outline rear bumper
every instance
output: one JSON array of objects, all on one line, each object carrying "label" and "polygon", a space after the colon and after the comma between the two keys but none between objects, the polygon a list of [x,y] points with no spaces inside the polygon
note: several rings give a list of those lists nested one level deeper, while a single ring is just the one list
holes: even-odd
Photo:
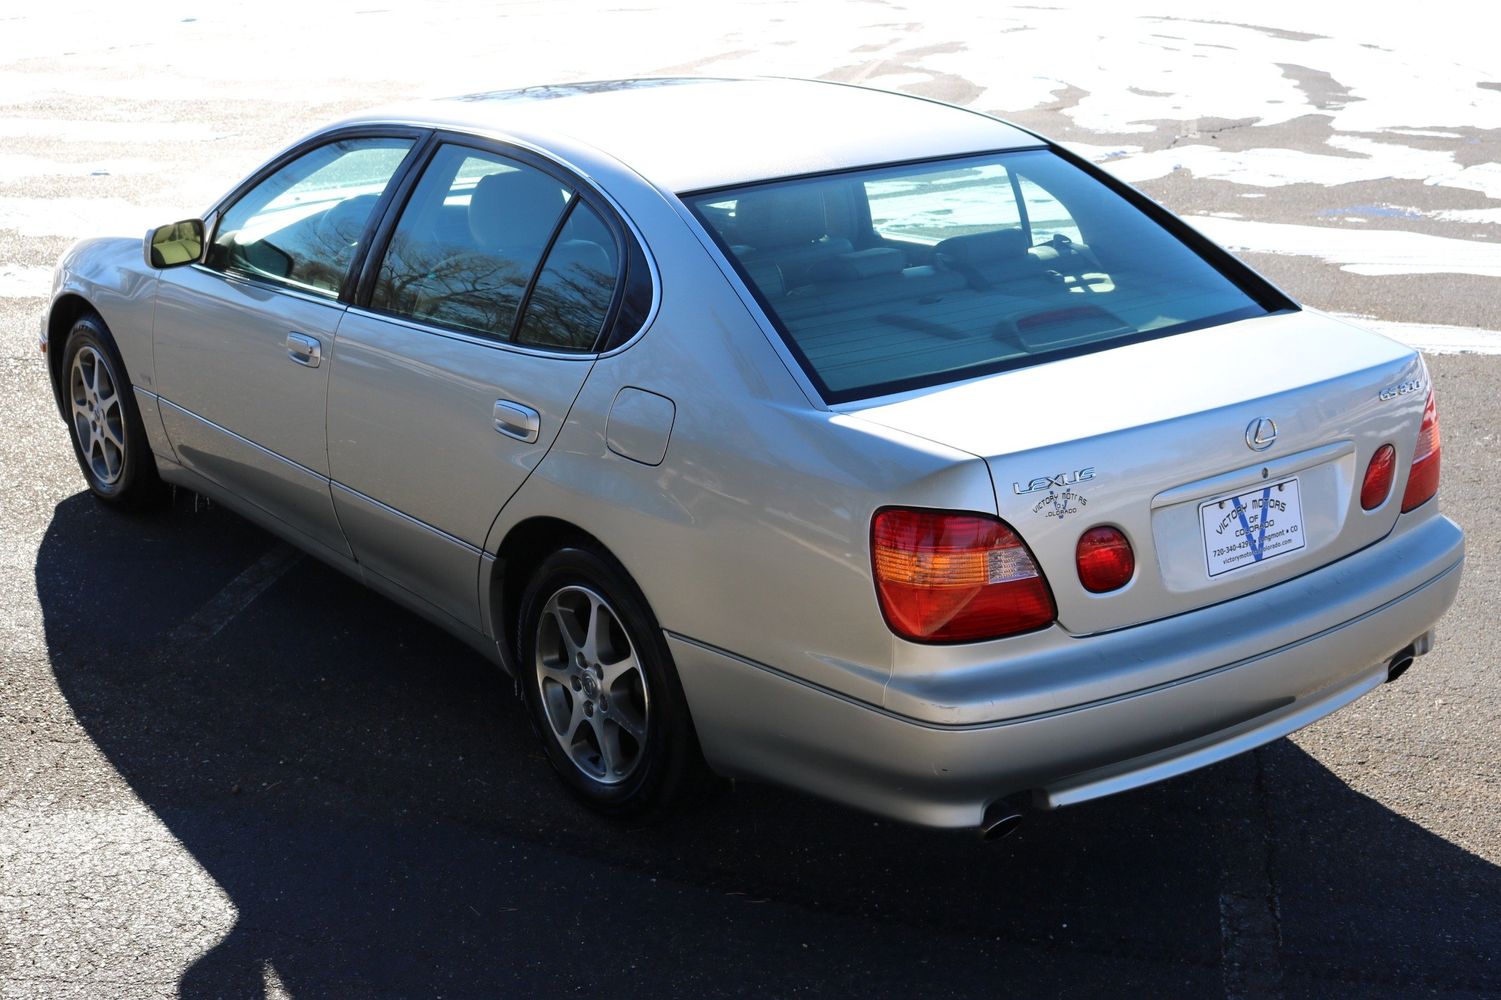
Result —
[{"label": "rear bumper", "polygon": [[[1016,691],[1017,662],[996,661],[979,677],[967,670],[964,703],[949,702],[950,723],[927,711],[921,720],[892,710],[892,704],[910,704],[899,691],[888,692],[887,707],[866,704],[689,639],[668,635],[706,756],[720,772],[789,784],[861,808],[930,826],[978,826],[986,806],[1000,798],[1027,792],[1042,806],[1064,805],[1162,780],[1240,753],[1296,730],[1351,702],[1385,680],[1387,660],[1433,628],[1458,592],[1464,553],[1463,534],[1448,518],[1433,515],[1403,524],[1379,544],[1298,579],[1210,608],[1112,633],[1072,639],[1073,657],[1059,657],[1055,677],[1067,679],[1072,658],[1083,677],[1105,657],[1146,682],[1138,688],[1100,699],[1090,683],[1053,682],[1047,692],[1057,709],[1036,712],[1036,692]],[[971,722],[980,706],[992,714],[989,721]],[[1165,660],[1173,662],[1173,678],[1160,681]],[[993,679],[988,698],[983,674]]]}]

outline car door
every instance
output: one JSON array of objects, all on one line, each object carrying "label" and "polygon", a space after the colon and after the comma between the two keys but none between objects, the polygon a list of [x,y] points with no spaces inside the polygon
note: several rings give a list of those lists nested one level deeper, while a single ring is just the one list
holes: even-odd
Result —
[{"label": "car door", "polygon": [[336,138],[295,154],[248,183],[222,211],[203,262],[160,272],[154,332],[154,354],[163,421],[179,462],[276,517],[300,535],[342,555],[350,554],[335,517],[329,489],[325,423],[330,349],[345,304],[339,299],[363,240],[392,181],[418,141],[419,132],[398,135],[353,135]]},{"label": "car door", "polygon": [[365,305],[351,307],[340,323],[330,382],[328,436],[334,507],[361,565],[473,628],[480,625],[477,583],[482,546],[497,513],[546,454],[591,367],[596,342],[617,298],[623,235],[608,208],[557,169],[526,153],[448,142],[438,146],[392,226],[381,254],[366,265]]}]

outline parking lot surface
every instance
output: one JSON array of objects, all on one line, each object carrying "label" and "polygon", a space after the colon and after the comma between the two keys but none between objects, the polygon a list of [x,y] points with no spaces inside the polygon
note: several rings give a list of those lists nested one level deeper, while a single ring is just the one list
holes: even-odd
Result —
[{"label": "parking lot surface", "polygon": [[[457,2],[382,10],[352,5],[70,5],[0,14],[0,997],[956,996],[1501,997],[1501,601],[1497,520],[1501,294],[1501,63],[1466,8],[1436,4],[1423,22],[1275,5],[1249,13],[1231,5],[1136,2],[1091,8],[835,3],[688,4],[649,1],[626,8]],[[1184,215],[1311,306],[1358,316],[1426,350],[1443,420],[1443,508],[1470,532],[1465,582],[1434,651],[1398,681],[1287,740],[1166,784],[1035,817],[1002,843],[897,825],[774,788],[739,784],[666,826],[632,830],[595,821],[556,786],[506,678],[455,641],[217,506],[180,491],[163,511],[129,517],[100,508],[84,490],[34,345],[52,263],[73,239],[190,217],[281,145],[339,113],[387,100],[570,79],[690,72],[824,77],[916,92],[995,112],[1065,140]]]}]

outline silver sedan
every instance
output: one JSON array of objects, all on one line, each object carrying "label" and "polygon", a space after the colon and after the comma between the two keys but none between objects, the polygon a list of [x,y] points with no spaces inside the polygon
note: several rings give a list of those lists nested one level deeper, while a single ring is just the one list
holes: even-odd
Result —
[{"label": "silver sedan", "polygon": [[464,639],[513,675],[557,773],[586,803],[615,816],[662,814],[719,775],[774,780],[891,817],[1004,835],[1029,808],[1058,807],[1177,775],[1281,737],[1355,700],[1424,655],[1461,579],[1463,532],[1438,511],[1440,428],[1429,376],[1413,350],[1303,307],[1154,203],[1045,139],[982,114],[910,97],[839,85],[779,80],[645,79],[485,93],[352,117],[305,137],[239,184],[205,213],[134,238],[87,239],[61,258],[40,344],[89,489],[121,509],[152,502],[168,482],[212,497]]}]

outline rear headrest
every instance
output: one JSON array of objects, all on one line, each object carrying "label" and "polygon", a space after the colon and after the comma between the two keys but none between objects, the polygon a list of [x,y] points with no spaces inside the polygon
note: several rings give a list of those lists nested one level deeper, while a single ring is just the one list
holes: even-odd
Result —
[{"label": "rear headrest", "polygon": [[600,244],[588,240],[570,239],[560,239],[554,246],[548,258],[548,268],[559,271],[582,270],[588,277],[607,282],[613,275],[609,255]]},{"label": "rear headrest", "polygon": [[505,171],[481,177],[472,194],[468,213],[470,233],[484,250],[531,248],[540,248],[545,245],[565,206],[564,190],[560,184],[540,172],[528,169]]},{"label": "rear headrest", "polygon": [[763,251],[770,248],[802,246],[813,242],[828,234],[823,195],[815,185],[800,186],[747,192],[738,199],[735,212],[735,233],[737,241]]},{"label": "rear headrest", "polygon": [[1008,257],[1017,259],[1027,250],[1026,238],[1020,227],[954,237],[940,241],[934,248],[935,254],[957,265],[981,265]]},{"label": "rear headrest", "polygon": [[861,251],[842,254],[819,262],[812,267],[810,274],[813,280],[825,282],[858,280],[882,275],[899,273],[904,269],[906,261],[904,253],[896,248],[872,248]]}]

